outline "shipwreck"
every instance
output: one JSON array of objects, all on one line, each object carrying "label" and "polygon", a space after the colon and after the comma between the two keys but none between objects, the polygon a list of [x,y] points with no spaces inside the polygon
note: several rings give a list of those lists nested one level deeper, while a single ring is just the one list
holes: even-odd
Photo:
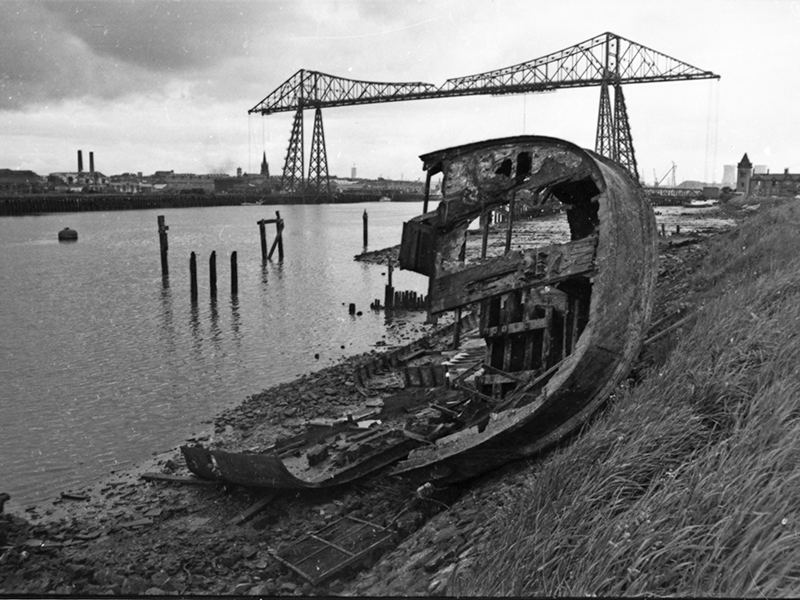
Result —
[{"label": "shipwreck", "polygon": [[[236,453],[195,446],[181,448],[191,471],[204,478],[275,489],[302,489],[339,485],[391,466],[393,474],[427,482],[450,483],[474,477],[509,461],[534,455],[581,428],[633,367],[648,327],[657,271],[657,236],[654,213],[639,184],[617,163],[562,140],[537,135],[483,141],[422,155],[427,177],[427,200],[432,176],[442,173],[442,199],[436,210],[421,215],[404,224],[399,266],[429,276],[428,310],[432,316],[455,312],[453,324],[434,335],[386,354],[355,372],[356,383],[372,398],[360,413],[310,423],[307,433],[280,441],[260,452]],[[566,239],[562,243],[530,244],[530,223],[546,209],[566,215]]]}]

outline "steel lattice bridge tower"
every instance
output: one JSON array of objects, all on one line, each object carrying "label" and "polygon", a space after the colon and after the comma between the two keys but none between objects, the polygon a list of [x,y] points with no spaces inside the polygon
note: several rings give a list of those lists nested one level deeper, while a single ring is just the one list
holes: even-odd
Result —
[{"label": "steel lattice bridge tower", "polygon": [[[607,32],[581,43],[530,61],[488,72],[449,79],[439,86],[423,82],[400,83],[384,83],[353,80],[302,69],[272,92],[248,112],[266,114],[295,111],[294,123],[286,156],[281,184],[282,190],[295,192],[309,190],[320,196],[329,193],[327,157],[322,122],[321,108],[474,95],[534,93],[566,88],[600,86],[600,95],[595,150],[600,154],[618,162],[638,181],[638,171],[622,85],[626,84],[704,79],[719,79],[719,75],[703,70],[612,33]],[[303,112],[307,109],[316,109],[308,179],[304,181],[303,142]],[[609,88],[613,88],[613,110]]]}]

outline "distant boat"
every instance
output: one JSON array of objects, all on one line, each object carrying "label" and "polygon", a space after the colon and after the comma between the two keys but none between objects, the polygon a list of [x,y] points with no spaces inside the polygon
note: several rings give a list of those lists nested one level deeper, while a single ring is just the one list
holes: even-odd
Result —
[{"label": "distant boat", "polygon": [[380,202],[390,202],[392,201],[390,197],[386,196],[384,196],[379,199]]},{"label": "distant boat", "polygon": [[684,205],[684,207],[697,208],[708,207],[713,206],[718,204],[718,201],[713,199],[699,200],[695,199]]}]

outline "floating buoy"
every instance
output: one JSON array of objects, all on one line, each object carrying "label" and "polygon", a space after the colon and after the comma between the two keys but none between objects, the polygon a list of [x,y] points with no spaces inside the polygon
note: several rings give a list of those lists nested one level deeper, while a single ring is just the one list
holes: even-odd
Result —
[{"label": "floating buoy", "polygon": [[59,241],[77,241],[78,237],[78,232],[66,226],[63,230],[59,231],[58,236]]}]

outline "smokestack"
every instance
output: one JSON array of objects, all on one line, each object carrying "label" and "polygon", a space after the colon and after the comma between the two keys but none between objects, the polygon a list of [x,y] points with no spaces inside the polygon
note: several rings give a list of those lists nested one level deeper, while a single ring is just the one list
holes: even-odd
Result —
[{"label": "smokestack", "polygon": [[93,175],[95,170],[94,167],[94,162],[93,151],[90,151],[89,156],[90,173]]},{"label": "smokestack", "polygon": [[78,173],[82,173],[83,172],[83,168],[82,151],[78,149],[77,153],[78,163]]}]

